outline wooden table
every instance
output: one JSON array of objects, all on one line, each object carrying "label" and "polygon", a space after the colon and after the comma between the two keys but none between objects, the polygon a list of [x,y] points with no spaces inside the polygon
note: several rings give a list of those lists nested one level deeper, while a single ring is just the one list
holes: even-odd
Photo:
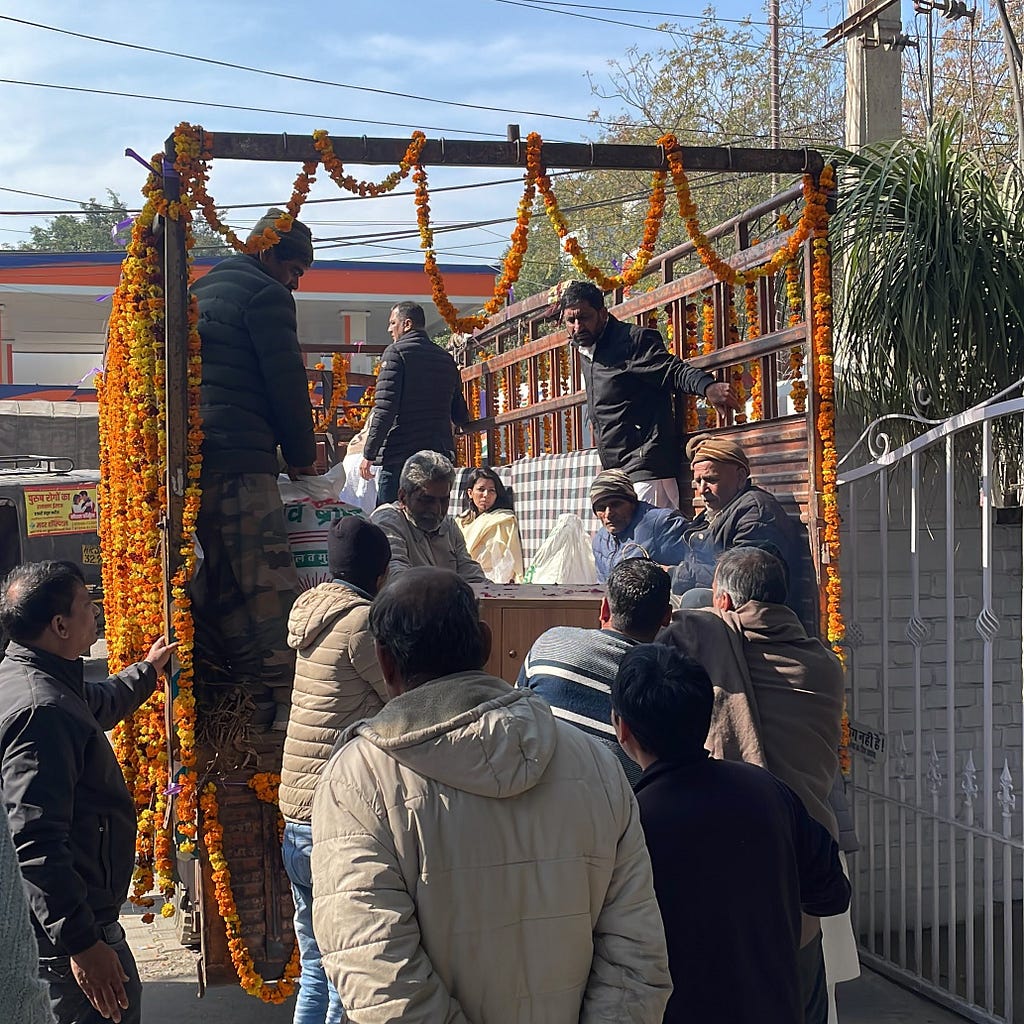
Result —
[{"label": "wooden table", "polygon": [[474,588],[480,601],[481,619],[489,625],[493,636],[491,655],[483,670],[514,684],[525,657],[533,643],[545,631],[552,626],[564,625],[595,629],[599,627],[599,612],[604,590],[602,586],[550,585],[523,585],[480,585]]}]

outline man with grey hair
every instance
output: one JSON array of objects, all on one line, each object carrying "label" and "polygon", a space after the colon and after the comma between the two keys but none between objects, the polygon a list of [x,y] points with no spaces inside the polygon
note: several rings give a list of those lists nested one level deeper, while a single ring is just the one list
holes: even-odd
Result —
[{"label": "man with grey hair", "polygon": [[[809,637],[796,614],[785,603],[787,596],[786,568],[780,558],[765,549],[751,545],[731,548],[719,556],[713,582],[713,609],[680,610],[658,638],[703,665],[715,687],[714,711],[706,745],[714,757],[725,760],[742,761],[765,767],[797,793],[809,814],[837,839],[841,838],[829,799],[837,775],[844,688],[842,668],[837,658],[817,637]],[[807,1024],[823,1024],[829,1015],[819,919],[805,916],[799,959]]]},{"label": "man with grey hair", "polygon": [[371,605],[370,627],[390,700],[379,713],[350,727],[321,777],[313,803],[313,922],[324,965],[352,1024],[440,1024],[547,1022],[660,1024],[671,989],[664,932],[636,801],[611,752],[556,718],[547,702],[532,690],[518,690],[482,671],[492,640],[468,584],[450,571],[414,567],[387,584]]},{"label": "man with grey hair", "polygon": [[470,584],[486,584],[488,580],[480,565],[469,555],[462,532],[447,511],[456,473],[454,466],[447,458],[431,449],[415,453],[406,460],[400,475],[397,501],[377,507],[370,518],[387,534],[392,553],[390,572],[392,577],[412,567],[427,566],[452,570]]}]

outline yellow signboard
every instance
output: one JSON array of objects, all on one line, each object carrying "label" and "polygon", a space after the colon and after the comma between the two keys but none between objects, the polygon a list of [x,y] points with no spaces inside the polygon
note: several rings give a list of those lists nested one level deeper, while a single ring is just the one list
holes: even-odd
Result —
[{"label": "yellow signboard", "polygon": [[24,492],[26,515],[26,537],[49,536],[98,532],[98,504],[95,484],[72,483],[66,486],[54,485],[44,485],[25,487]]}]

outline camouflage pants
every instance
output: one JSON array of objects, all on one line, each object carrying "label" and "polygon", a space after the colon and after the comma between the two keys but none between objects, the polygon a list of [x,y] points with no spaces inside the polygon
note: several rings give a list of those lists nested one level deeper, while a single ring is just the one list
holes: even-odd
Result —
[{"label": "camouflage pants", "polygon": [[[289,546],[283,510],[275,477],[265,474],[210,474],[203,474],[201,511],[197,523],[197,536],[204,556],[192,587],[198,672],[203,682],[247,686],[292,687],[295,653],[287,644],[287,620],[298,591],[298,578]],[[277,691],[274,698],[283,702],[288,696]]]}]

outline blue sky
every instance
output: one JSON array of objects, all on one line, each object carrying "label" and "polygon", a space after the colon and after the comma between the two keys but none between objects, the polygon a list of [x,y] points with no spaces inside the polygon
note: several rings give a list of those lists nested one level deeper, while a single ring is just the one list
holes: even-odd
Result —
[{"label": "blue sky", "polygon": [[[0,157],[0,243],[15,244],[46,217],[9,216],[8,211],[77,209],[70,203],[8,191],[15,189],[76,201],[104,197],[109,186],[135,206],[144,171],[121,154],[129,146],[148,158],[182,118],[214,130],[306,134],[323,126],[336,135],[407,136],[415,125],[432,137],[503,137],[509,121],[553,139],[574,140],[593,137],[587,117],[598,104],[590,79],[601,81],[608,63],[633,45],[652,50],[672,40],[650,28],[700,14],[702,7],[673,0],[627,0],[616,10],[613,0],[577,0],[578,5],[551,11],[549,0],[445,0],[431,4],[411,0],[269,3],[258,0],[182,0],[170,5],[44,0],[31,5],[0,0],[0,77],[38,85],[0,83],[0,95],[8,126]],[[304,215],[318,237],[363,235],[416,227],[411,195],[369,202],[341,202],[309,207]],[[220,206],[284,203],[297,167],[223,162],[214,166],[210,191]],[[431,208],[437,224],[513,216],[519,187],[507,185],[436,194]],[[116,46],[15,23],[20,18],[72,32],[175,51],[330,82],[407,94],[403,97],[275,78]],[[438,238],[441,259],[494,260],[507,243],[509,227],[501,225]],[[417,261],[415,238],[380,246],[348,245],[321,250],[322,257]],[[436,168],[431,173],[432,187],[471,184],[517,177],[514,170]],[[266,108],[279,114],[44,88],[39,84]],[[765,19],[755,1],[729,0],[716,8],[720,17]],[[310,196],[321,200],[342,195],[324,175]],[[228,222],[245,230],[260,212],[235,209]],[[821,25],[838,12],[839,0],[822,0]],[[352,168],[361,177],[382,177],[388,168]],[[173,12],[169,31],[164,12]]]}]

